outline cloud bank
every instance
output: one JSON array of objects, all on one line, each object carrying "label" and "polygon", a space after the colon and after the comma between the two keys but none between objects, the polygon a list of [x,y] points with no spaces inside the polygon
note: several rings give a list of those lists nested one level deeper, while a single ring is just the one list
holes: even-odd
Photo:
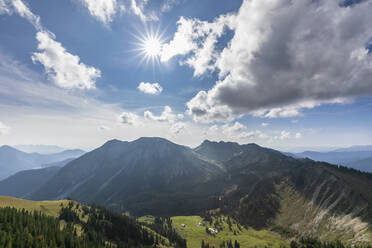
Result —
[{"label": "cloud bank", "polygon": [[[179,56],[184,56],[182,63],[192,67],[196,76],[212,71],[217,71],[219,79],[209,91],[201,91],[187,103],[188,113],[193,116],[194,120],[202,122],[229,121],[243,114],[251,114],[268,118],[289,117],[300,115],[303,108],[312,108],[321,104],[340,103],[357,96],[372,94],[372,57],[367,47],[372,34],[372,1],[366,1],[350,6],[342,6],[335,0],[312,1],[300,0],[296,1],[282,0],[265,1],[257,0],[245,0],[237,13],[218,17],[212,22],[206,22],[195,19],[180,18],[177,31],[171,41],[164,45],[163,61]],[[227,30],[233,31],[233,37],[223,49],[218,49],[218,42]]]}]

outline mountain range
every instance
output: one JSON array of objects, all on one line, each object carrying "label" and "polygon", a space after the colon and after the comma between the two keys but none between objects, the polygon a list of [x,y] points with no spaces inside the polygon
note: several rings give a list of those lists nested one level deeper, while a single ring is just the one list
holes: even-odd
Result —
[{"label": "mountain range", "polygon": [[[108,141],[104,145],[73,160],[60,169],[50,173],[43,171],[29,173],[28,177],[43,175],[46,180],[27,192],[23,197],[34,200],[53,200],[68,197],[84,203],[94,202],[119,212],[129,212],[134,216],[153,215],[169,216],[182,215],[199,215],[208,210],[233,217],[243,224],[258,229],[269,228],[285,235],[292,235],[299,233],[306,235],[315,235],[323,239],[338,239],[351,243],[372,242],[372,174],[313,160],[288,156],[278,151],[253,144],[241,145],[237,143],[205,141],[194,149],[176,144],[161,138],[141,138],[131,142],[115,140]],[[0,188],[11,184],[10,180],[0,182]]]},{"label": "mountain range", "polygon": [[349,148],[343,148],[337,149],[333,151],[328,152],[306,151],[299,153],[284,153],[287,155],[299,158],[309,158],[316,161],[321,161],[330,163],[338,165],[342,165],[350,167],[359,170],[367,172],[372,172],[372,146],[354,146]]},{"label": "mountain range", "polygon": [[26,198],[37,189],[44,185],[47,182],[64,166],[75,159],[71,158],[62,161],[56,162],[50,164],[44,165],[45,168],[20,171],[15,174],[8,177],[0,182],[0,195],[7,196],[11,196],[19,198]]},{"label": "mountain range", "polygon": [[62,152],[69,149],[66,149],[62,147],[53,145],[15,145],[13,147],[21,151],[28,153],[29,153],[50,154]]},{"label": "mountain range", "polygon": [[50,163],[60,162],[72,158],[76,158],[86,153],[82,150],[77,149],[73,150],[66,150],[61,152],[49,154],[30,153],[26,153],[12,147],[8,146],[0,146],[0,180],[4,179],[9,176],[21,171],[44,167],[54,166],[55,165]]}]

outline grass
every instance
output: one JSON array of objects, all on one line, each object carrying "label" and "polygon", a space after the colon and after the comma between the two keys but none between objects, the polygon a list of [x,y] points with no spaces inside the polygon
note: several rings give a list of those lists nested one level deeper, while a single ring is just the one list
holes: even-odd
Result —
[{"label": "grass", "polygon": [[[348,244],[370,244],[369,240],[372,238],[372,232],[363,228],[357,231],[356,227],[367,224],[358,218],[354,218],[347,221],[343,220],[344,215],[339,215],[337,216],[329,212],[306,199],[292,187],[283,182],[277,186],[277,192],[279,192],[281,199],[281,206],[280,211],[276,219],[276,224],[284,228],[296,231],[300,234],[304,234],[308,236],[315,236],[324,241],[327,240],[339,240]],[[324,216],[321,218],[318,216]]]},{"label": "grass", "polygon": [[[231,219],[231,229],[230,231],[226,216],[220,216],[218,222],[220,223],[219,227],[220,231],[215,235],[206,234],[206,228],[211,227],[215,229],[217,228],[213,225],[217,223],[217,217],[213,218],[212,226],[208,223],[204,223],[204,227],[198,224],[204,221],[200,216],[176,216],[171,218],[172,220],[173,226],[181,236],[187,240],[187,246],[191,248],[196,248],[200,247],[203,240],[212,246],[219,247],[219,244],[224,241],[233,240],[231,241],[237,240],[240,244],[241,247],[249,248],[250,247],[278,247],[288,245],[288,242],[280,237],[276,234],[265,230],[258,231],[251,228],[246,229],[240,225],[240,229],[235,221]],[[146,222],[148,223],[153,221],[153,217],[149,216],[145,216],[138,219],[142,222]],[[180,225],[185,223],[186,227]]]},{"label": "grass", "polygon": [[19,209],[24,209],[28,211],[37,211],[49,216],[58,217],[59,215],[60,210],[62,206],[60,205],[66,206],[69,202],[69,200],[47,201],[33,201],[15,198],[4,196],[0,196],[0,207],[13,207]]},{"label": "grass", "polygon": [[[46,215],[58,218],[61,208],[67,206],[71,200],[46,201],[33,201],[16,198],[4,196],[0,196],[0,208],[7,207],[13,207],[17,209],[24,209],[31,212],[36,211],[41,212]],[[80,203],[78,208],[76,208],[78,203],[74,202],[73,210],[77,213],[81,221],[87,222],[89,216],[83,216],[82,206]],[[160,239],[164,240],[165,246],[161,244],[157,247],[162,248],[173,248],[169,244],[169,240],[163,236],[159,235]],[[78,236],[81,236],[83,232],[81,224],[74,224]],[[63,220],[59,221],[62,229],[67,223]],[[154,231],[144,226],[149,232],[155,233]]]}]

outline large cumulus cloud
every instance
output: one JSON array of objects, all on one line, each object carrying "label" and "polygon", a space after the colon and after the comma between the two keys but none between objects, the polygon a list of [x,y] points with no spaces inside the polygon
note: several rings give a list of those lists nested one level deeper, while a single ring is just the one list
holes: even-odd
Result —
[{"label": "large cumulus cloud", "polygon": [[[215,45],[213,55],[208,58],[214,63],[208,69],[212,68],[218,72],[219,78],[214,87],[207,91],[201,91],[187,103],[189,113],[193,116],[196,121],[210,121],[230,119],[239,115],[248,113],[272,118],[277,117],[291,117],[300,114],[301,108],[310,108],[326,103],[342,102],[352,97],[372,94],[372,57],[367,48],[372,35],[372,1],[367,1],[345,7],[341,2],[333,0],[320,0],[316,1],[302,0],[293,1],[287,0],[246,0],[236,14],[224,19],[227,27],[232,28],[234,35],[230,42],[219,53]],[[194,67],[196,71],[201,72],[200,68]],[[221,22],[221,18],[217,18],[216,22]]]}]

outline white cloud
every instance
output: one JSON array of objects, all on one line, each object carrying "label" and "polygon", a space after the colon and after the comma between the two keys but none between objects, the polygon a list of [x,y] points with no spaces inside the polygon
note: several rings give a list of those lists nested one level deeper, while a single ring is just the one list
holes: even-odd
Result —
[{"label": "white cloud", "polygon": [[232,124],[225,124],[221,126],[215,125],[211,126],[208,130],[205,131],[205,135],[213,137],[217,136],[224,140],[228,140],[231,141],[233,140],[241,142],[261,142],[263,141],[268,142],[270,138],[271,137],[267,134],[259,130],[247,130],[247,127],[239,122],[235,122]]},{"label": "white cloud", "polygon": [[247,131],[240,133],[237,137],[240,139],[252,139],[256,137],[256,132],[254,131]]},{"label": "white cloud", "polygon": [[139,16],[142,21],[145,22],[147,21],[147,19],[143,12],[142,11],[141,7],[137,6],[137,4],[136,0],[131,0],[131,8],[133,12],[135,15]]},{"label": "white cloud", "polygon": [[[118,5],[117,0],[81,0],[84,5],[88,8],[90,14],[105,24],[110,23],[118,8]],[[122,5],[120,5],[120,9]]]},{"label": "white cloud", "polygon": [[161,6],[161,12],[168,12],[172,9],[174,5],[176,5],[180,3],[180,0],[165,0]]},{"label": "white cloud", "polygon": [[[294,1],[280,0],[271,1],[245,0],[236,14],[220,16],[212,22],[204,22],[197,19],[186,19],[181,17],[178,23],[178,29],[173,38],[165,47],[161,60],[165,61],[177,55],[186,57],[180,62],[194,68],[194,74],[199,75],[209,71],[218,70],[219,79],[210,91],[201,91],[187,103],[188,111],[195,121],[207,122],[220,121],[229,121],[242,114],[252,114],[268,118],[291,117],[301,115],[301,109],[317,107],[321,104],[340,103],[349,98],[372,94],[372,57],[365,47],[370,38],[372,31],[371,21],[372,3],[367,1],[348,7],[341,7],[338,1],[329,0],[309,2],[305,0]],[[220,51],[216,51],[216,42],[226,28],[234,30],[233,39]]]},{"label": "white cloud", "polygon": [[159,19],[159,17],[154,13],[156,12],[150,12],[144,13],[144,9],[148,2],[148,0],[131,0],[131,9],[133,13],[139,17],[142,21],[142,22],[153,21],[158,21]]},{"label": "white cloud", "polygon": [[302,134],[298,132],[295,134],[295,138],[298,139],[300,139],[302,136]]},{"label": "white cloud", "polygon": [[283,118],[292,117],[300,115],[299,109],[297,108],[274,108],[269,110],[268,110],[264,117],[270,118],[274,118],[283,117]]},{"label": "white cloud", "polygon": [[165,106],[163,111],[160,116],[155,116],[152,112],[148,111],[145,111],[144,114],[144,118],[148,120],[156,121],[161,122],[167,122],[172,123],[179,119],[183,119],[183,115],[181,114],[177,114],[179,115],[174,114],[170,106]]},{"label": "white cloud", "polygon": [[237,137],[240,139],[251,139],[249,140],[256,139],[269,139],[270,137],[266,134],[259,130],[254,130],[256,131],[249,131],[241,132]]},{"label": "white cloud", "polygon": [[172,40],[168,43],[164,44],[162,49],[161,60],[163,62],[167,61],[173,57],[177,55],[185,55],[191,51],[197,48],[197,44],[194,44],[192,34],[193,36],[193,22],[181,17],[179,21],[177,22],[178,26],[176,33],[174,35],[173,40]]},{"label": "white cloud", "polygon": [[269,123],[266,123],[265,122],[261,123],[262,128],[263,127],[265,127],[269,126]]},{"label": "white cloud", "polygon": [[228,122],[233,120],[238,114],[233,112],[232,109],[225,105],[217,106],[213,106],[211,102],[209,101],[207,92],[201,90],[197,95],[188,102],[187,103],[187,109],[188,107],[187,113],[192,116],[194,121],[198,122],[207,123],[215,121],[223,121]]},{"label": "white cloud", "polygon": [[90,66],[88,66],[81,62],[78,56],[68,53],[60,43],[55,41],[50,33],[46,32],[38,32],[36,37],[39,43],[37,48],[42,52],[38,53],[33,53],[32,58],[34,62],[39,62],[43,65],[50,80],[60,87],[65,88],[73,88],[88,89],[95,88],[95,80],[101,76],[100,70]]},{"label": "white cloud", "polygon": [[176,122],[178,123],[175,123],[171,126],[170,131],[174,137],[175,136],[176,136],[182,132],[185,128],[185,124],[181,122]]},{"label": "white cloud", "polygon": [[6,1],[7,0],[0,0],[0,14],[10,14],[10,12],[11,12],[9,7]]},{"label": "white cloud", "polygon": [[155,95],[156,95],[160,94],[163,90],[162,86],[161,85],[157,83],[141,82],[138,86],[137,88],[142,92],[146,94]]},{"label": "white cloud", "polygon": [[224,34],[224,30],[231,24],[233,16],[229,15],[225,16],[223,15],[217,19],[212,23],[201,21],[197,19],[188,19],[181,17],[177,23],[178,27],[173,39],[168,43],[163,45],[161,60],[163,62],[167,61],[173,57],[179,55],[183,55],[192,54],[186,60],[181,62],[181,64],[186,64],[194,69],[194,76],[198,76],[201,75],[207,71],[213,71],[215,68],[215,64],[216,56],[215,49],[218,39]]},{"label": "white cloud", "polygon": [[245,128],[246,130],[246,126],[242,124],[239,122],[235,122],[234,124],[230,126],[227,124],[226,124],[222,126],[223,130],[224,133],[228,135],[234,135],[235,133],[243,131]]},{"label": "white cloud", "polygon": [[283,130],[280,134],[281,134],[279,138],[279,139],[283,140],[291,138],[291,133],[288,131]]},{"label": "white cloud", "polygon": [[0,14],[11,14],[15,12],[19,15],[24,18],[28,21],[34,26],[36,30],[40,31],[43,29],[41,24],[40,21],[40,17],[34,14],[25,3],[20,0],[0,0]]},{"label": "white cloud", "polygon": [[29,8],[20,0],[14,0],[10,2],[12,3],[12,4],[17,13],[22,17],[26,18],[39,32],[40,30],[41,32],[42,28],[40,21],[40,17],[31,12]]},{"label": "white cloud", "polygon": [[31,57],[34,62],[40,62],[44,67],[49,77],[49,79],[57,85],[63,88],[72,88],[89,89],[95,87],[95,80],[101,76],[100,70],[93,67],[88,66],[81,62],[78,56],[68,53],[64,47],[58,42],[54,40],[55,38],[54,34],[43,28],[40,21],[40,17],[36,15],[20,0],[16,0],[8,1],[0,0],[0,13],[5,11],[6,13],[10,14],[14,11],[33,25],[37,31],[36,39],[39,41],[38,48],[41,52],[39,53],[34,53]]},{"label": "white cloud", "polygon": [[119,117],[119,121],[124,124],[130,125],[134,125],[138,123],[139,118],[136,114],[129,112],[123,112]]},{"label": "white cloud", "polygon": [[213,125],[209,127],[208,131],[211,132],[217,132],[219,130],[219,126],[217,125]]},{"label": "white cloud", "polygon": [[8,134],[10,130],[10,127],[9,127],[3,123],[1,121],[0,124],[0,136],[3,135]]}]

